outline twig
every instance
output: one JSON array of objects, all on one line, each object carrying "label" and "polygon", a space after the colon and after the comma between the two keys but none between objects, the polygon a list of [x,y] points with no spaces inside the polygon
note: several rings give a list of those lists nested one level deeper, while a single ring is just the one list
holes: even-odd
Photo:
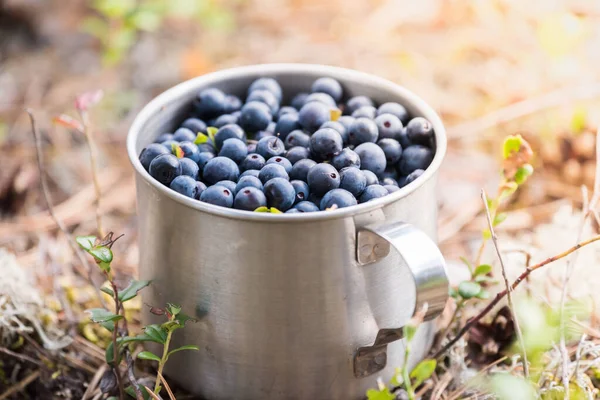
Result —
[{"label": "twig", "polygon": [[159,373],[158,375],[169,396],[171,400],[176,400],[176,399],[170,387],[167,382],[164,378],[162,374]]},{"label": "twig", "polygon": [[158,400],[162,400],[158,395],[153,392],[150,388],[144,385],[143,386],[147,392],[153,399]]},{"label": "twig", "polygon": [[107,368],[107,364],[103,364],[97,371],[94,375],[87,388],[81,400],[86,400],[91,396]]},{"label": "twig", "polygon": [[29,375],[24,379],[17,384],[11,387],[4,392],[0,396],[0,400],[4,400],[9,398],[13,395],[23,390],[40,376],[40,370],[34,372]]},{"label": "twig", "polygon": [[[510,288],[514,290],[520,283],[528,277],[530,273],[555,261],[563,258],[583,247],[600,240],[600,234],[591,238],[579,243],[564,251],[556,255],[546,259],[528,268],[511,284]],[[433,358],[438,358],[446,352],[450,348],[465,334],[482,318],[498,304],[500,300],[505,297],[508,291],[504,290],[497,294],[493,300],[478,314],[469,320],[462,329],[458,332],[456,336],[447,343],[443,348],[436,352]]]},{"label": "twig", "polygon": [[32,358],[23,354],[17,353],[3,347],[0,347],[0,352],[4,353],[10,356],[32,363],[41,367],[43,367],[43,364],[39,361]]},{"label": "twig", "polygon": [[125,353],[127,365],[127,371],[129,380],[134,391],[136,395],[136,400],[144,400],[144,397],[138,385],[133,369],[134,361],[128,348],[126,348]]},{"label": "twig", "polygon": [[56,215],[54,209],[50,196],[48,184],[43,166],[43,155],[40,137],[37,131],[35,117],[32,110],[28,108],[25,110],[29,117],[36,150],[37,162],[43,194],[49,213],[56,224],[66,237],[69,244],[73,252],[79,259],[86,269],[88,274],[88,279],[92,285],[100,302],[105,306],[107,306],[97,286],[93,284],[93,281],[91,275],[92,269],[87,260],[62,222]]},{"label": "twig", "polygon": [[96,216],[98,233],[100,237],[104,237],[105,235],[103,230],[100,209],[101,195],[102,195],[98,177],[97,158],[97,149],[94,142],[91,125],[89,119],[88,111],[79,108],[79,114],[83,124],[83,133],[86,139],[90,154],[91,170],[96,196],[95,202],[96,210]]},{"label": "twig", "polygon": [[[115,320],[112,334],[113,350],[113,357],[114,367],[113,369],[116,377],[118,389],[119,389],[120,399],[124,399],[124,388],[120,371],[119,370],[119,348],[117,338],[119,331],[119,320]],[[106,272],[106,276],[110,283],[112,287],[113,293],[113,297],[115,304],[115,310],[116,314],[119,314],[120,307],[120,303],[118,295],[118,289],[115,283],[108,272]]]},{"label": "twig", "polygon": [[567,87],[559,89],[541,96],[527,99],[510,105],[468,122],[456,125],[448,128],[448,135],[450,139],[462,139],[470,137],[480,132],[506,122],[550,108],[559,106],[565,104],[571,104],[574,100],[592,99],[600,96],[600,83],[588,84],[575,87]]},{"label": "twig", "polygon": [[465,384],[455,391],[449,394],[449,400],[456,399],[467,389],[470,384],[497,365],[503,362],[507,359],[507,356],[503,356],[503,357],[489,364],[477,372],[477,374],[468,380]]},{"label": "twig", "polygon": [[481,191],[481,197],[484,204],[487,219],[493,245],[494,245],[499,261],[506,289],[509,308],[511,312],[517,334],[523,354],[523,364],[524,374],[527,379],[529,376],[529,371],[525,345],[521,329],[520,328],[517,315],[514,306],[512,299],[512,291],[506,274],[506,270],[501,253],[499,249],[497,236],[494,231],[486,194],[484,188]]}]

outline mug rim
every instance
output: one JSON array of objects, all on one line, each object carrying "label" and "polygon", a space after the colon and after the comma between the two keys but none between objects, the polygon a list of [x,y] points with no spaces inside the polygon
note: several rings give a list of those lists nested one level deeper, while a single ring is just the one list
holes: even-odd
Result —
[{"label": "mug rim", "polygon": [[[127,134],[127,150],[130,161],[137,174],[157,190],[177,202],[192,209],[223,217],[245,220],[267,222],[297,222],[318,221],[349,217],[379,209],[409,195],[435,176],[443,161],[447,148],[447,138],[445,129],[439,115],[423,99],[404,87],[384,78],[371,74],[346,68],[316,64],[294,63],[276,63],[272,64],[259,64],[228,68],[203,75],[180,83],[168,89],[151,100],[136,116]],[[136,145],[138,136],[149,118],[163,109],[165,105],[189,92],[193,87],[210,86],[211,82],[215,83],[238,77],[248,76],[265,77],[282,73],[293,74],[302,74],[307,72],[323,76],[329,76],[342,81],[358,81],[370,86],[380,87],[388,92],[392,92],[415,108],[432,123],[436,139],[436,152],[430,165],[419,178],[395,192],[368,202],[325,212],[294,213],[290,214],[283,213],[277,214],[251,212],[218,206],[187,197],[161,184],[146,171],[139,160]]]}]

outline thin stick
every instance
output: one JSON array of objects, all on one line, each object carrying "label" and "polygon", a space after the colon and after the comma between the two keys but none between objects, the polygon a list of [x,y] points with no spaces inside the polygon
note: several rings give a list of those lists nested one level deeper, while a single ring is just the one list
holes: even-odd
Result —
[{"label": "thin stick", "polygon": [[152,391],[148,386],[143,385],[147,392],[153,399],[158,400],[162,400],[159,396]]},{"label": "thin stick", "polygon": [[504,356],[503,357],[489,364],[476,373],[477,374],[466,382],[465,384],[455,391],[449,394],[449,400],[456,399],[468,388],[469,384],[473,382],[484,374],[490,370],[495,366],[503,362],[509,357]]},{"label": "thin stick", "polygon": [[96,208],[96,214],[97,226],[99,237],[104,237],[105,235],[103,230],[100,209],[101,195],[102,195],[98,177],[97,158],[97,149],[93,140],[92,129],[89,119],[88,112],[84,110],[78,110],[83,124],[83,133],[86,139],[90,154],[91,170],[96,196],[95,204]]},{"label": "thin stick", "polygon": [[40,370],[34,372],[29,375],[24,379],[17,384],[11,387],[0,395],[0,400],[4,400],[9,398],[13,395],[23,390],[31,383],[37,379],[40,375]]},{"label": "thin stick", "polygon": [[138,385],[133,369],[134,361],[128,348],[126,348],[125,353],[127,365],[127,371],[129,380],[134,391],[136,395],[136,400],[143,400],[144,397]]},{"label": "thin stick", "polygon": [[[478,314],[469,320],[462,329],[458,332],[456,336],[447,343],[443,348],[436,352],[433,358],[438,358],[446,352],[450,348],[480,320],[492,310],[507,293],[506,289],[497,294],[493,300]],[[581,242],[562,252],[528,268],[511,284],[510,288],[513,290],[534,271],[545,266],[546,265],[563,258],[583,247],[600,240],[600,235],[596,235],[596,236]]]},{"label": "thin stick", "polygon": [[176,399],[170,387],[167,382],[164,378],[162,374],[159,373],[158,375],[169,396],[171,400],[176,400]]},{"label": "thin stick", "polygon": [[88,274],[88,279],[92,285],[100,302],[106,307],[106,303],[103,298],[97,286],[93,284],[93,281],[91,276],[92,270],[91,266],[75,242],[73,238],[63,223],[56,215],[51,199],[48,184],[43,166],[43,154],[41,144],[41,140],[36,127],[35,117],[32,109],[28,108],[25,110],[29,117],[36,150],[37,162],[40,178],[43,196],[45,200],[49,213],[56,224],[62,232],[67,238],[69,245],[74,253],[85,267]]},{"label": "thin stick", "polygon": [[0,347],[0,352],[4,353],[10,356],[32,363],[41,367],[45,366],[41,363],[41,362],[23,354],[17,353],[3,347]]},{"label": "thin stick", "polygon": [[97,371],[94,375],[85,392],[81,400],[86,400],[91,397],[104,373],[106,371],[107,365],[108,364],[103,364]]},{"label": "thin stick", "polygon": [[488,225],[493,243],[499,260],[506,289],[509,308],[511,312],[517,334],[523,354],[523,366],[525,378],[529,378],[529,369],[525,345],[521,329],[520,328],[517,315],[514,306],[512,299],[512,291],[506,274],[506,270],[501,253],[499,249],[497,236],[494,231],[486,194],[484,188],[481,191],[481,197],[484,204]]}]

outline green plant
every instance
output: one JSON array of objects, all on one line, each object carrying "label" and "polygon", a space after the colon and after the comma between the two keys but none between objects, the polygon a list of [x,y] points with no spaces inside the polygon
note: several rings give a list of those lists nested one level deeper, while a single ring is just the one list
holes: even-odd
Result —
[{"label": "green plant", "polygon": [[173,332],[185,326],[186,322],[193,319],[181,312],[181,307],[170,303],[164,308],[151,307],[151,313],[158,315],[165,315],[167,319],[166,323],[148,325],[143,328],[143,333],[135,336],[129,336],[123,304],[137,296],[138,292],[152,283],[146,280],[132,280],[124,289],[119,289],[115,281],[112,269],[113,255],[111,247],[120,236],[113,239],[112,232],[102,239],[92,236],[80,236],[75,239],[81,248],[92,256],[97,265],[107,279],[109,286],[104,286],[99,289],[110,296],[114,303],[114,309],[96,308],[87,310],[92,321],[97,323],[112,333],[112,339],[105,352],[106,363],[111,366],[115,375],[120,399],[124,399],[125,393],[137,398],[149,398],[148,389],[138,385],[135,381],[132,369],[132,362],[128,363],[130,385],[126,388],[119,368],[124,352],[129,359],[133,350],[129,347],[134,343],[144,343],[151,342],[160,344],[164,347],[161,358],[148,351],[143,351],[138,354],[139,359],[153,360],[158,362],[158,369],[155,386],[153,392],[157,395],[161,390],[160,383],[164,366],[171,354],[185,350],[198,350],[198,346],[188,345],[171,350],[169,348]]}]

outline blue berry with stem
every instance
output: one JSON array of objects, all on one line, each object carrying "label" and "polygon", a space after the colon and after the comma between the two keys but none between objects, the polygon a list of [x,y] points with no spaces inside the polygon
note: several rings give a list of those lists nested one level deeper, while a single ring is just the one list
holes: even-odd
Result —
[{"label": "blue berry with stem", "polygon": [[357,201],[354,195],[348,191],[341,188],[337,188],[329,191],[323,197],[320,204],[320,210],[324,211],[329,209],[342,208],[349,207],[357,204]]},{"label": "blue berry with stem", "polygon": [[257,142],[256,152],[262,156],[267,160],[272,157],[283,156],[285,153],[285,146],[281,139],[274,137],[264,137]]},{"label": "blue berry with stem", "polygon": [[286,148],[289,149],[293,147],[299,146],[308,148],[310,145],[310,136],[301,130],[294,130],[288,134],[285,138],[284,143]]},{"label": "blue berry with stem", "polygon": [[149,167],[149,172],[151,176],[164,185],[169,186],[174,179],[181,174],[181,165],[178,158],[172,154],[161,154],[152,160]]},{"label": "blue berry with stem", "polygon": [[267,161],[260,155],[256,153],[251,153],[253,154],[248,154],[240,164],[239,167],[242,172],[249,170],[259,170],[263,168]]},{"label": "blue berry with stem", "polygon": [[281,140],[285,140],[290,133],[297,130],[301,128],[298,115],[293,113],[288,113],[280,117],[277,123],[275,128],[275,132]]},{"label": "blue berry with stem", "polygon": [[292,180],[290,182],[294,188],[296,193],[295,202],[296,203],[303,201],[308,199],[310,192],[308,184],[304,181],[300,180]]}]

